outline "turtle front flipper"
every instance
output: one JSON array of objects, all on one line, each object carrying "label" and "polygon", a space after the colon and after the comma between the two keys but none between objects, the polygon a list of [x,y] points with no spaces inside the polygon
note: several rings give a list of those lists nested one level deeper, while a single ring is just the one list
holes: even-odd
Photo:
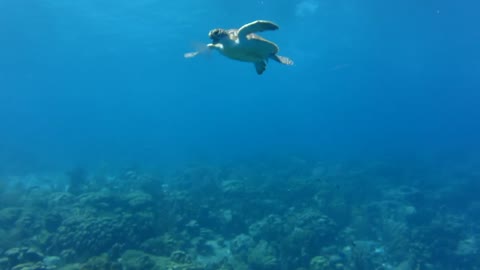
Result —
[{"label": "turtle front flipper", "polygon": [[207,53],[209,50],[214,49],[221,50],[223,49],[223,45],[221,44],[213,44],[211,43],[197,51],[192,52],[188,52],[184,54],[184,57],[187,58],[192,58],[200,54]]},{"label": "turtle front flipper", "polygon": [[207,48],[211,49],[222,50],[223,50],[224,47],[223,44],[219,43],[209,43],[211,44],[207,44]]},{"label": "turtle front flipper", "polygon": [[264,61],[260,61],[262,62],[256,62],[254,63],[257,74],[260,75],[266,70],[266,62]]},{"label": "turtle front flipper", "polygon": [[251,22],[242,26],[238,31],[238,37],[241,38],[246,38],[247,35],[257,32],[260,32],[270,30],[275,30],[279,29],[279,26],[274,23],[270,21],[262,20],[257,20],[252,22]]},{"label": "turtle front flipper", "polygon": [[187,58],[192,58],[196,56],[201,52],[197,51],[194,51],[196,52],[189,52],[184,54],[184,57]]}]

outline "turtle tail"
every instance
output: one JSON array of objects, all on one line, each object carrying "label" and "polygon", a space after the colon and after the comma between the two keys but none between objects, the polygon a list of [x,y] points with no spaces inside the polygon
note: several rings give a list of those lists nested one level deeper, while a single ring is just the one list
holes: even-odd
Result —
[{"label": "turtle tail", "polygon": [[295,63],[289,58],[284,56],[276,55],[278,54],[274,54],[270,56],[270,58],[282,64],[287,65],[292,65]]}]

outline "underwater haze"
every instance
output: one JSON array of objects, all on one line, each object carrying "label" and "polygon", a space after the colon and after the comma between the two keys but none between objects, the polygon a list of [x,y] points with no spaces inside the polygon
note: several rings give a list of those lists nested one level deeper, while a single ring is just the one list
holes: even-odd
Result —
[{"label": "underwater haze", "polygon": [[[392,1],[370,0],[175,0],[0,0],[0,270],[407,270],[480,270],[480,1],[417,0]],[[263,74],[258,74],[253,64],[229,59],[215,50],[206,50],[212,28],[235,29],[256,20],[270,20],[279,26],[279,30],[257,33],[280,47],[279,55],[292,59],[295,65],[284,65],[270,59]],[[202,51],[196,57],[186,58],[186,52]]]},{"label": "underwater haze", "polygon": [[[23,169],[106,161],[110,163],[149,162],[183,162],[200,159],[226,159],[275,153],[330,155],[350,158],[366,155],[429,154],[445,151],[466,152],[478,150],[479,120],[479,57],[480,35],[476,30],[478,5],[473,3],[454,4],[448,1],[408,1],[385,3],[381,1],[227,1],[5,1],[0,2],[0,82],[1,158],[3,166]],[[208,31],[216,27],[235,28],[257,19],[272,20],[281,27],[278,31],[261,33],[280,46],[280,53],[294,59],[295,66],[285,66],[270,62],[265,73],[259,77],[251,64],[229,60],[216,52],[191,59],[183,59],[183,54],[209,42]]]}]

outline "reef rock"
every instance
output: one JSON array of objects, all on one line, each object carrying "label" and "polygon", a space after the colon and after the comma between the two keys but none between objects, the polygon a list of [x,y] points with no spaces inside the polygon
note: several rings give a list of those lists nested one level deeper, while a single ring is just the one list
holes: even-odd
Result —
[{"label": "reef rock", "polygon": [[327,268],[329,265],[328,259],[323,256],[316,256],[312,258],[310,262],[310,268],[308,269],[315,270],[320,270],[327,269]]},{"label": "reef rock", "polygon": [[251,236],[245,234],[241,234],[237,236],[231,241],[230,248],[231,252],[236,256],[243,258],[247,256],[249,251],[255,246],[255,242]]},{"label": "reef rock", "polygon": [[0,210],[0,227],[9,227],[13,226],[22,213],[22,209],[20,208],[13,207],[9,207]]},{"label": "reef rock", "polygon": [[278,237],[284,234],[284,222],[280,216],[272,214],[257,222],[253,224],[249,227],[249,233],[253,238],[258,239],[263,239],[267,240],[278,239]]},{"label": "reef rock", "polygon": [[43,260],[44,265],[49,269],[54,269],[60,266],[61,262],[61,258],[56,256],[47,256],[49,257],[45,257]]},{"label": "reef rock", "polygon": [[244,193],[246,189],[245,184],[243,181],[235,180],[226,180],[221,183],[221,190],[225,195],[232,196],[239,195]]},{"label": "reef rock", "polygon": [[43,260],[44,256],[43,254],[35,249],[26,247],[19,247],[17,248],[12,248],[6,251],[5,250],[4,256],[8,258],[8,262],[10,266],[15,266],[20,264],[31,263],[41,262]]},{"label": "reef rock", "polygon": [[124,270],[149,270],[154,269],[156,264],[154,260],[147,254],[141,251],[133,250],[128,250],[122,255],[121,259],[121,263],[123,267]]},{"label": "reef rock", "polygon": [[169,256],[172,252],[180,247],[184,242],[180,239],[175,239],[172,234],[166,233],[161,236],[153,238],[148,239],[141,244],[141,248],[146,252],[156,255],[165,256]]},{"label": "reef rock", "polygon": [[273,247],[266,241],[262,240],[251,250],[248,256],[248,262],[250,266],[254,269],[263,270],[272,270],[279,269],[279,263],[275,253],[276,253]]},{"label": "reef rock", "polygon": [[48,270],[45,265],[41,262],[37,262],[39,263],[26,263],[17,265],[10,269],[13,270]]},{"label": "reef rock", "polygon": [[126,199],[129,207],[136,209],[144,210],[150,208],[153,204],[153,200],[152,196],[146,193],[139,191],[135,191],[128,194],[127,193]]},{"label": "reef rock", "polygon": [[106,254],[101,254],[103,255],[93,257],[88,260],[87,262],[82,265],[80,269],[83,270],[122,270],[122,266],[117,262],[112,262]]},{"label": "reef rock", "polygon": [[8,269],[9,265],[9,259],[6,257],[1,257],[0,260],[0,269]]},{"label": "reef rock", "polygon": [[55,250],[62,250],[71,249],[76,250],[78,255],[93,255],[108,251],[114,244],[127,244],[136,245],[150,237],[153,230],[153,215],[146,213],[140,212],[135,214],[123,213],[98,216],[86,214],[75,215],[65,220],[54,235],[52,241],[51,248]]}]

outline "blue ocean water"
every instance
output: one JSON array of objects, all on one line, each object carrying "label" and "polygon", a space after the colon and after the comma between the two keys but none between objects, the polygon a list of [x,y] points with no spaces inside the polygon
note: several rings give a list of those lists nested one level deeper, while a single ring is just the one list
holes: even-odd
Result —
[{"label": "blue ocean water", "polygon": [[[479,119],[479,44],[477,3],[456,4],[448,1],[404,1],[400,2],[307,0],[301,1],[150,1],[5,1],[0,2],[0,88],[1,156],[4,166],[35,167],[91,163],[106,159],[111,163],[185,161],[199,159],[228,159],[275,152],[346,157],[370,154],[379,155],[430,154],[445,151],[478,151]],[[215,52],[186,60],[181,55],[209,42],[207,32],[216,27],[235,28],[257,19],[272,20],[280,26],[280,30],[261,34],[280,45],[280,53],[296,61],[292,67],[270,62],[264,75],[258,76],[251,65],[227,59]]]},{"label": "blue ocean water", "polygon": [[[480,4],[474,1],[286,0],[246,0],[242,1],[198,0],[159,1],[155,0],[0,0],[0,270],[25,269],[96,269],[155,270],[176,269],[287,270],[362,270],[366,269],[423,270],[480,269],[480,155]],[[236,28],[258,19],[273,21],[281,28],[259,34],[279,45],[279,54],[291,58],[295,64],[289,67],[270,60],[263,75],[256,74],[253,64],[228,59],[214,50],[188,59],[183,54],[205,48],[211,28]]]}]

